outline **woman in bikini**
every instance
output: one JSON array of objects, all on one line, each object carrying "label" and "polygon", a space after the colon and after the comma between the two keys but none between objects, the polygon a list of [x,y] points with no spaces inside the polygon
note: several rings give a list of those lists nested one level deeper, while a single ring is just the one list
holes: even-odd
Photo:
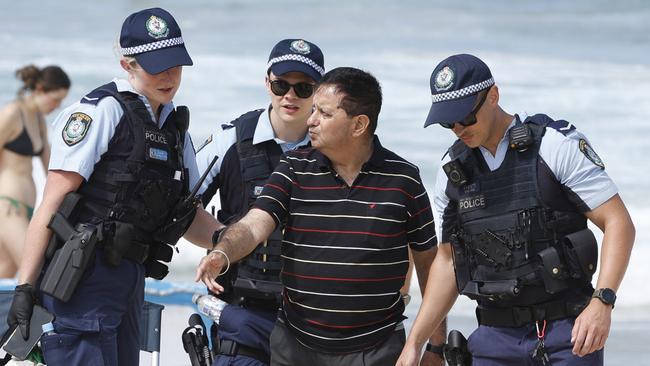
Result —
[{"label": "woman in bikini", "polygon": [[16,100],[10,103],[0,110],[0,278],[11,278],[15,276],[22,256],[22,248],[27,227],[32,214],[36,198],[36,189],[32,174],[32,158],[38,156],[41,160],[46,172],[50,155],[50,150],[44,116],[56,109],[67,95],[70,85],[70,80],[64,71],[58,66],[48,66],[40,69],[31,64],[16,71],[16,75],[23,83]]}]

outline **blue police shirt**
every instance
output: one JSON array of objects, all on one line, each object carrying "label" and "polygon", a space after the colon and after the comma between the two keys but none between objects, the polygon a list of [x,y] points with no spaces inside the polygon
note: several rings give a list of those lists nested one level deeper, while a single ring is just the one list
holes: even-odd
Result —
[{"label": "blue police shirt", "polygon": [[[219,157],[203,183],[199,192],[202,193],[210,186],[220,172],[222,163],[228,150],[236,143],[236,128],[225,128],[219,131],[214,136],[211,142],[198,152],[196,158],[199,170],[203,173],[215,156]],[[264,110],[260,115],[253,137],[253,144],[258,144],[266,141],[273,140],[279,145],[284,152],[309,144],[309,136],[307,133],[304,138],[297,142],[286,142],[276,137],[269,116],[269,110]]]},{"label": "blue police shirt", "polygon": [[[618,189],[605,171],[604,166],[588,144],[587,138],[568,122],[561,126],[547,126],[539,151],[539,155],[551,170],[560,184],[567,187],[591,210],[596,208],[618,193]],[[434,211],[436,226],[436,232],[442,235],[443,213],[445,209],[449,204],[449,197],[445,194],[448,178],[441,167],[451,159],[447,153],[442,161],[438,170],[434,192]],[[508,130],[515,125],[516,119],[511,123],[498,146],[494,156],[483,146],[479,147],[485,161],[492,171],[496,170],[502,163],[509,148],[508,141]],[[521,120],[526,119],[525,115],[521,114]]]},{"label": "blue police shirt", "polygon": [[[92,173],[95,165],[106,151],[123,114],[122,108],[117,100],[112,97],[105,97],[95,105],[77,102],[66,108],[58,115],[53,125],[52,151],[48,169],[76,172],[88,180]],[[79,141],[69,145],[63,136],[70,117],[76,113],[82,113],[93,119],[88,125],[84,135]],[[159,119],[155,122],[155,115],[146,97],[136,92],[128,81],[121,79],[113,79],[118,91],[129,91],[137,94],[144,103],[151,116],[151,123],[161,127],[174,108],[173,103],[164,104],[160,113]],[[191,189],[198,180],[199,176],[194,149],[189,133],[185,133],[183,157],[185,166],[189,172],[189,186]]]}]

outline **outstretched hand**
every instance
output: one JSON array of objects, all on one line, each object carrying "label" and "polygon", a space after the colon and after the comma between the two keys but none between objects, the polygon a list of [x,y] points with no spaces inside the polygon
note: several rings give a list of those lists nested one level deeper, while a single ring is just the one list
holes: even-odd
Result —
[{"label": "outstretched hand", "polygon": [[202,258],[196,272],[195,281],[196,283],[200,280],[207,286],[209,290],[216,294],[222,293],[225,289],[215,280],[221,273],[222,269],[227,262],[224,254],[217,251],[213,251]]}]

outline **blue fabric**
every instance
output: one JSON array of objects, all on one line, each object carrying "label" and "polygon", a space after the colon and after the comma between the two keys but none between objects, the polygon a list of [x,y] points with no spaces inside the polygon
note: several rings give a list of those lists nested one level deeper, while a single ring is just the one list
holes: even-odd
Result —
[{"label": "blue fabric", "polygon": [[[269,338],[277,317],[277,311],[268,311],[248,309],[239,306],[227,305],[222,312],[220,318],[220,323],[218,327],[218,334],[220,339],[231,340],[243,345],[264,351],[268,355],[270,355],[270,345]],[[218,355],[213,363],[213,366],[266,366],[266,364],[255,359],[238,355],[233,357],[222,355]]]},{"label": "blue fabric", "polygon": [[[530,357],[537,342],[537,336],[535,324],[516,328],[480,326],[471,334],[468,340],[468,348],[472,356],[472,366],[536,366],[540,365]],[[596,366],[603,365],[603,350],[597,351],[582,358],[572,354],[571,333],[575,319],[570,318],[548,322],[544,342],[552,366]]]},{"label": "blue fabric", "polygon": [[144,266],[128,260],[122,260],[119,266],[113,267],[104,262],[102,249],[98,249],[94,261],[86,271],[71,299],[66,304],[47,295],[43,296],[43,305],[55,315],[55,334],[43,336],[41,340],[44,355],[48,366],[73,365],[103,366],[108,365],[137,365],[139,361],[139,339],[140,329],[139,324],[144,298]]}]

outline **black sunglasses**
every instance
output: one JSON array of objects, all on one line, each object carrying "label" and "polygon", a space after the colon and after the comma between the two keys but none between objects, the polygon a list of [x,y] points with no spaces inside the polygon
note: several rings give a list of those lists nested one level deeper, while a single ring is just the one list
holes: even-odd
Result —
[{"label": "black sunglasses", "polygon": [[295,84],[291,84],[284,80],[280,79],[270,80],[270,88],[273,93],[278,96],[283,96],[288,93],[291,88],[293,88],[296,95],[300,98],[308,98],[312,95],[314,91],[315,85],[305,82],[300,82]]},{"label": "black sunglasses", "polygon": [[458,123],[465,127],[471,126],[477,123],[476,115],[482,106],[485,101],[487,97],[488,92],[486,91],[483,95],[478,105],[461,121],[449,123],[440,123],[441,126],[445,128],[452,129],[456,123]]}]

